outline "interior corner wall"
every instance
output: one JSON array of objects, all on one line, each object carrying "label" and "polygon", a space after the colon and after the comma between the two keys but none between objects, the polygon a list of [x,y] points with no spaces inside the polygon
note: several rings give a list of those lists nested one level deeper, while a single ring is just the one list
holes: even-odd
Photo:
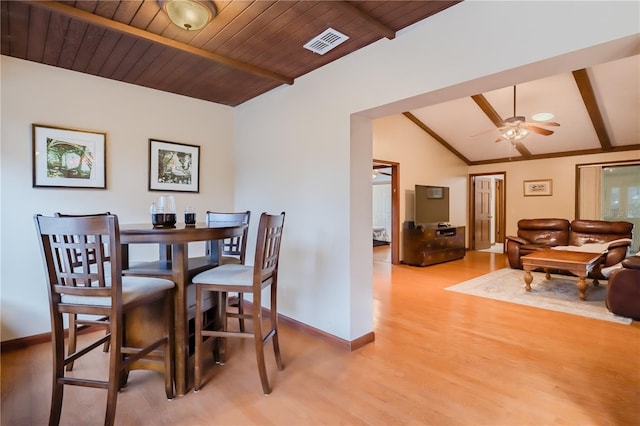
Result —
[{"label": "interior corner wall", "polygon": [[586,51],[568,61],[557,59],[566,54],[637,34],[638,5],[632,2],[463,2],[399,32],[393,40],[384,39],[298,78],[292,86],[282,86],[237,107],[236,148],[237,165],[235,205],[256,210],[287,210],[281,260],[279,309],[283,314],[349,341],[372,331],[371,235],[370,170],[372,157],[363,146],[372,145],[372,133],[367,131],[367,120],[400,113],[416,106],[442,102],[467,95],[468,86],[453,90],[448,88],[486,77],[485,84],[506,86],[510,84],[507,71],[556,57],[552,64],[538,67],[529,77],[540,78],[543,73],[565,72],[589,59]]},{"label": "interior corner wall", "polygon": [[[36,213],[49,215],[57,211],[72,213],[111,212],[117,214],[121,223],[150,223],[149,206],[162,192],[148,191],[149,138],[200,146],[200,193],[174,193],[178,210],[188,204],[196,207],[200,215],[208,209],[233,209],[234,195],[233,108],[5,56],[0,56],[1,68],[0,211],[0,294],[1,304],[0,333],[3,342],[51,331],[44,270],[32,216]],[[106,169],[107,189],[32,188],[32,127],[32,123],[76,129],[106,132]],[[133,259],[157,258],[157,248],[135,245],[131,248]],[[196,243],[193,252],[205,249]]]},{"label": "interior corner wall", "polygon": [[467,226],[467,219],[468,165],[456,156],[402,114],[390,115],[373,121],[373,157],[377,159],[396,162],[400,164],[400,173],[399,177],[400,189],[399,205],[400,209],[400,226],[405,221],[414,221],[414,213],[415,185],[424,185],[445,186],[450,188],[450,213],[449,222],[454,226]]}]

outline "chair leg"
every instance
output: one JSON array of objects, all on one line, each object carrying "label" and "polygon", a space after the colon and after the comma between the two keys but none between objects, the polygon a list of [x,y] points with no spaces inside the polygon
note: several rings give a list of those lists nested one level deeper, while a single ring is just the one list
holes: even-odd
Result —
[{"label": "chair leg", "polygon": [[[243,293],[239,291],[238,296],[238,312],[240,315],[244,314]],[[245,331],[245,321],[243,318],[239,318],[239,320],[240,332],[244,333]]]},{"label": "chair leg", "polygon": [[175,397],[174,382],[174,357],[173,353],[174,341],[174,331],[173,324],[174,322],[173,299],[171,291],[167,291],[165,295],[164,311],[165,315],[165,331],[167,336],[165,341],[164,350],[165,372],[164,370],[165,380],[165,388],[167,399],[171,400]]},{"label": "chair leg", "polygon": [[[110,340],[107,340],[104,344],[103,348],[103,352],[107,353],[108,351],[109,353],[110,344]],[[106,334],[110,333],[110,326],[108,325],[107,324],[105,332]],[[108,317],[104,319],[107,323],[109,322],[109,318]]]},{"label": "chair leg", "polygon": [[202,336],[203,322],[202,299],[202,293],[204,290],[200,285],[196,284],[196,296],[195,319],[195,333],[194,380],[194,392],[198,392],[200,390],[201,382],[202,358]]},{"label": "chair leg", "polygon": [[[227,331],[227,314],[228,292],[218,292],[218,307],[219,311],[218,318],[220,322],[219,327],[220,331]],[[216,362],[220,365],[225,365],[226,345],[226,337],[217,337],[217,353]]]},{"label": "chair leg", "polygon": [[64,332],[62,314],[58,314],[53,317],[52,332],[53,367],[52,394],[49,421],[49,425],[58,425],[60,422],[64,389],[64,385],[58,379],[64,377],[64,372],[65,368],[64,363],[65,354],[64,349]]},{"label": "chair leg", "polygon": [[284,370],[284,365],[281,356],[279,344],[278,322],[277,309],[277,290],[276,285],[271,285],[271,307],[270,314],[271,328],[274,333],[272,337],[272,342],[277,366],[278,370]]},{"label": "chair leg", "polygon": [[124,372],[122,369],[122,356],[121,352],[122,344],[122,324],[118,322],[111,324],[111,339],[109,360],[110,358],[109,368],[107,396],[107,402],[104,422],[105,426],[112,426],[115,421],[116,408],[118,395],[121,385],[121,377]]},{"label": "chair leg", "polygon": [[[77,346],[77,314],[71,313],[69,314],[68,335],[68,344],[67,355],[75,353]],[[73,371],[74,362],[70,362],[70,363],[66,365],[66,371]]]},{"label": "chair leg", "polygon": [[257,365],[260,378],[264,394],[266,395],[271,393],[270,385],[269,385],[265,362],[264,351],[264,345],[262,332],[261,313],[261,307],[260,300],[256,301],[254,299],[253,316],[252,320],[253,324],[254,345],[255,349]]}]

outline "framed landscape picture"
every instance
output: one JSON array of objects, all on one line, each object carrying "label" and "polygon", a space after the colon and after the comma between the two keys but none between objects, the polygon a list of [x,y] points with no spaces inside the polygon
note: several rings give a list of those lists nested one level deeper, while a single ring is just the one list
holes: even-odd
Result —
[{"label": "framed landscape picture", "polygon": [[33,187],[89,188],[96,189],[106,189],[106,133],[94,131],[68,129],[37,124],[32,124],[33,138]]},{"label": "framed landscape picture", "polygon": [[199,155],[200,147],[192,145],[149,139],[149,190],[156,191],[199,192]]}]

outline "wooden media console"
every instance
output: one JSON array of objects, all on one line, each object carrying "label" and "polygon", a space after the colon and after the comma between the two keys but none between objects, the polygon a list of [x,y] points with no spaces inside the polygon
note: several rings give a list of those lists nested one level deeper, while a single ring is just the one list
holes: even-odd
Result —
[{"label": "wooden media console", "polygon": [[408,265],[421,266],[425,266],[463,258],[465,255],[465,226],[451,227],[427,227],[419,225],[416,226],[413,222],[405,222],[403,225],[402,246],[403,250],[403,263]]}]

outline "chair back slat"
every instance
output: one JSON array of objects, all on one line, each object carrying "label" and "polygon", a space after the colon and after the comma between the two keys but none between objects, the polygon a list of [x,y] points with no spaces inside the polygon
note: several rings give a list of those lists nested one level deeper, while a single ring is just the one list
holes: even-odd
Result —
[{"label": "chair back slat", "polygon": [[[263,213],[260,218],[254,264],[254,276],[258,275],[260,277],[259,281],[263,282],[276,275],[278,266],[281,242],[285,213],[283,212],[279,215],[270,215]],[[254,279],[254,285],[259,285],[258,280]]]},{"label": "chair back slat", "polygon": [[242,235],[221,240],[210,241],[207,245],[207,255],[211,254],[211,244],[218,244],[218,256],[233,256],[238,258],[241,264],[245,264],[245,258],[248,230],[248,226],[250,218],[250,211],[235,213],[226,213],[207,211],[206,216],[206,222],[208,226],[216,224],[229,226],[241,224],[247,225],[243,231]]},{"label": "chair back slat", "polygon": [[[102,213],[79,215],[65,214],[58,212],[54,213],[54,217],[85,217],[110,215],[112,213],[108,212]],[[79,259],[80,253],[73,250],[70,254],[72,260],[75,266],[80,266],[81,262]],[[89,256],[89,263],[96,263],[96,258],[94,252],[88,252]],[[109,259],[108,255],[106,259]]]},{"label": "chair back slat", "polygon": [[[113,215],[65,216],[48,217],[37,215],[34,218],[39,235],[40,244],[47,273],[50,294],[56,304],[62,305],[62,295],[89,297],[111,298],[112,303],[121,303],[121,263],[112,259],[120,259],[119,252],[120,248],[119,231],[117,217]],[[65,310],[57,306],[57,310]]]}]

